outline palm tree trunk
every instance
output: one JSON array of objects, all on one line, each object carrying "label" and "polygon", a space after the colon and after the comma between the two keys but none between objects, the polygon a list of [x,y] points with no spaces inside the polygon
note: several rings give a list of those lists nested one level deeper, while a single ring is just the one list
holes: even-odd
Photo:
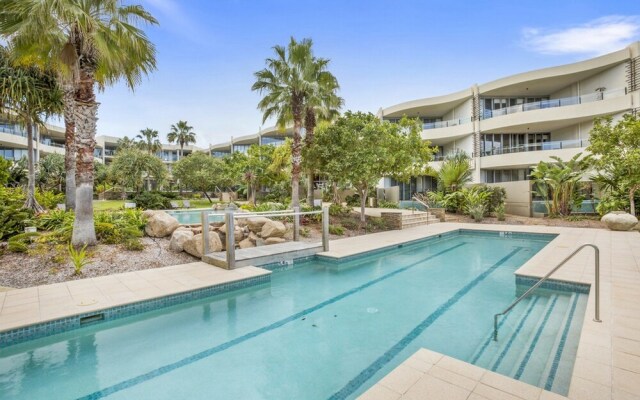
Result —
[{"label": "palm tree trunk", "polygon": [[63,96],[64,104],[65,144],[65,206],[66,210],[74,210],[76,203],[75,195],[76,189],[76,160],[75,137],[75,126],[73,112],[75,102],[74,97],[75,91],[73,85],[68,83],[63,86],[64,98]]},{"label": "palm tree trunk", "polygon": [[28,155],[27,159],[28,163],[28,178],[27,195],[26,200],[23,207],[34,210],[36,212],[42,212],[43,210],[42,206],[38,204],[38,203],[35,197],[35,167],[34,160],[33,137],[33,124],[29,122],[26,127],[27,131],[28,151]]},{"label": "palm tree trunk", "polygon": [[299,207],[300,203],[299,198],[299,183],[301,168],[301,123],[300,118],[294,119],[294,133],[292,147],[292,192],[291,201],[292,207]]},{"label": "palm tree trunk", "polygon": [[[306,129],[305,144],[307,150],[311,149],[314,143],[314,132],[316,123],[315,112],[310,108],[306,109],[305,122],[305,131]],[[314,200],[314,177],[315,175],[313,169],[310,168],[308,172],[307,187],[307,203],[311,206],[313,206]]]},{"label": "palm tree trunk", "polygon": [[94,90],[94,72],[89,66],[81,67],[79,84],[75,93],[75,101],[74,118],[76,125],[76,143],[77,155],[76,166],[77,172],[76,203],[75,218],[71,243],[75,246],[90,245],[95,245],[97,241],[95,231],[93,215],[93,185],[94,181],[93,170],[93,152],[94,154],[98,103],[96,102]]}]

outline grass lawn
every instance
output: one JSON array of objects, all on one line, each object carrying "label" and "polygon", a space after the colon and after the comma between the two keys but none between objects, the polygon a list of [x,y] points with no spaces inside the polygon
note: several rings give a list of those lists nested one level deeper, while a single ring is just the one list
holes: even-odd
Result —
[{"label": "grass lawn", "polygon": [[[125,202],[121,200],[93,200],[93,206],[95,211],[116,210],[123,208]],[[210,208],[212,204],[206,199],[191,199],[190,202],[191,208]],[[178,205],[182,205],[182,200],[174,200],[178,202]]]}]

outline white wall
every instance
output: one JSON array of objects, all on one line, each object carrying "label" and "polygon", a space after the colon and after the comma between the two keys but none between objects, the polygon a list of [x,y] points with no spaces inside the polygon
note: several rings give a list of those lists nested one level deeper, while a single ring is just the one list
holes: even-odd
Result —
[{"label": "white wall", "polygon": [[604,87],[609,91],[624,88],[626,85],[626,63],[622,63],[611,68],[582,80],[550,94],[550,98],[563,98],[594,93],[596,88]]},{"label": "white wall", "polygon": [[442,120],[449,120],[463,118],[471,117],[472,113],[472,98],[465,100],[465,102],[454,108],[442,116]]}]

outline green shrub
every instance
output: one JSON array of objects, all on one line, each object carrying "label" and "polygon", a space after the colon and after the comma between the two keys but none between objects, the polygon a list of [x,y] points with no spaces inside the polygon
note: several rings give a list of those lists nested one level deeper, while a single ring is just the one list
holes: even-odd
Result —
[{"label": "green shrub", "polygon": [[171,209],[171,200],[163,195],[159,192],[152,192],[143,192],[135,196],[131,199],[136,203],[136,207],[143,209]]},{"label": "green shrub", "polygon": [[484,204],[480,203],[478,204],[474,204],[467,206],[467,214],[473,218],[475,222],[481,222],[484,218],[486,211],[486,207]]},{"label": "green shrub", "polygon": [[307,238],[311,236],[311,232],[309,228],[303,227],[304,228],[300,228],[299,233],[301,236]]},{"label": "green shrub", "polygon": [[41,233],[35,232],[24,233],[18,234],[11,237],[8,241],[8,245],[7,247],[9,251],[16,252],[27,252],[29,244],[31,243],[34,238],[39,237]]},{"label": "green shrub", "polygon": [[115,212],[103,212],[95,213],[94,217],[96,233],[98,240],[106,244],[123,244],[130,247],[139,247],[143,245],[132,244],[134,241],[138,241],[143,235],[144,226],[146,222],[142,216],[142,211],[138,209],[136,210],[126,210]]},{"label": "green shrub", "polygon": [[473,187],[471,188],[463,188],[460,192],[464,198],[464,211],[478,222],[480,222],[488,211],[488,203],[491,197],[491,193],[485,190],[481,187]]},{"label": "green shrub", "polygon": [[329,207],[329,213],[331,216],[342,217],[350,216],[352,209],[350,206],[344,206],[336,204],[331,204]]},{"label": "green shrub", "polygon": [[25,226],[31,223],[30,221],[33,216],[32,210],[22,208],[25,200],[25,196],[23,192],[20,188],[8,188],[0,185],[0,241],[24,231]]},{"label": "green shrub", "polygon": [[386,222],[383,218],[379,217],[368,217],[367,220],[367,230],[369,231],[388,230],[389,228]]},{"label": "green shrub", "polygon": [[65,202],[65,196],[62,192],[57,194],[52,191],[43,191],[37,190],[35,194],[36,199],[40,205],[47,209],[51,210],[56,209],[57,205]]},{"label": "green shrub", "polygon": [[257,212],[276,211],[280,211],[288,209],[288,207],[282,203],[272,202],[264,202],[254,206],[252,211]]},{"label": "green shrub", "polygon": [[398,209],[399,208],[399,204],[395,202],[393,202],[381,200],[381,201],[378,202],[378,208],[394,209]]},{"label": "green shrub", "polygon": [[499,221],[505,221],[506,217],[505,216],[506,209],[504,204],[502,204],[497,207],[496,206],[495,212],[496,216]]},{"label": "green shrub", "polygon": [[355,230],[360,228],[360,223],[359,219],[355,218],[345,218],[341,219],[341,225],[345,228],[351,230]]},{"label": "green shrub", "polygon": [[345,231],[345,230],[342,226],[336,225],[329,225],[329,233],[334,235],[338,235],[340,236],[344,235]]},{"label": "green shrub", "polygon": [[82,269],[87,265],[91,263],[88,258],[86,250],[87,245],[85,245],[79,250],[75,249],[71,243],[70,243],[68,247],[69,253],[70,258],[74,266],[74,274],[79,276],[82,272]]},{"label": "green shrub", "polygon": [[59,229],[73,226],[74,218],[74,213],[70,211],[66,211],[55,209],[49,211],[41,214],[36,218],[36,226],[40,229],[51,231]]},{"label": "green shrub", "polygon": [[348,206],[355,207],[360,207],[360,196],[357,192],[356,194],[350,196],[346,196],[345,201],[346,202]]}]

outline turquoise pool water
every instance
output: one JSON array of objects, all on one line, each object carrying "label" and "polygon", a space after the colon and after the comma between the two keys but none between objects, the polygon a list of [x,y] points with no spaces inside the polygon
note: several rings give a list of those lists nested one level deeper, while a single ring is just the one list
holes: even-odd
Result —
[{"label": "turquoise pool water", "polygon": [[11,399],[354,399],[422,346],[563,394],[567,392],[586,303],[586,295],[574,292],[542,290],[515,308],[501,323],[499,342],[491,341],[493,316],[516,298],[515,270],[553,238],[548,236],[492,234],[465,232],[417,243],[336,264],[316,259],[275,267],[270,282],[245,289],[19,344],[0,350],[0,398]]},{"label": "turquoise pool water", "polygon": [[[171,210],[165,211],[169,214],[173,216],[178,220],[180,224],[185,225],[192,225],[201,224],[201,215],[202,209],[197,210]],[[224,222],[224,211],[218,211],[219,215],[215,215],[213,210],[207,210],[211,213],[209,216],[209,222]]]}]

